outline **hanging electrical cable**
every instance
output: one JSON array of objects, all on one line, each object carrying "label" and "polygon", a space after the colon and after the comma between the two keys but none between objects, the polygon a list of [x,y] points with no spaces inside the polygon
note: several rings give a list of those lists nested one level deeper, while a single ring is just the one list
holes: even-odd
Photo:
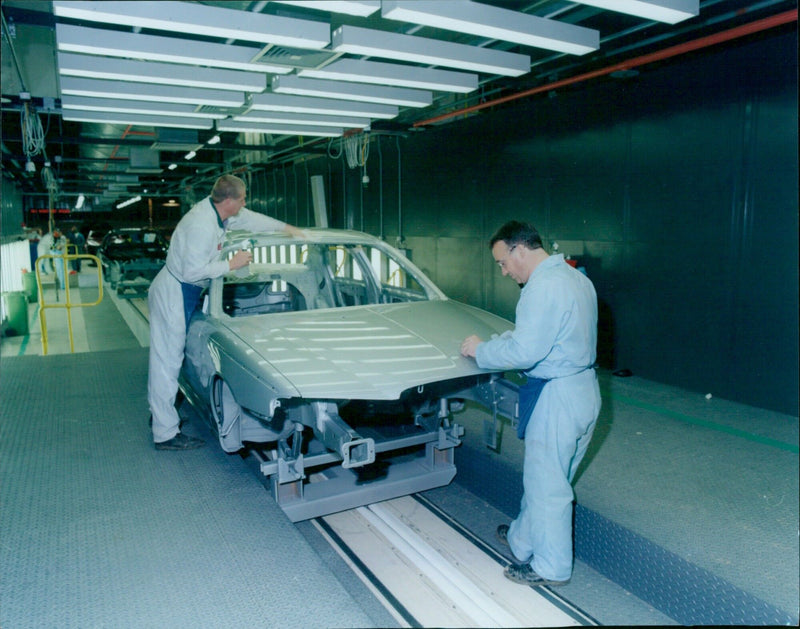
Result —
[{"label": "hanging electrical cable", "polygon": [[43,151],[45,146],[45,134],[38,114],[28,102],[26,102],[20,112],[21,118],[21,125],[23,138],[23,150],[27,158],[37,155]]},{"label": "hanging electrical cable", "polygon": [[[342,142],[342,138],[331,138],[328,143],[327,151],[328,155],[331,159],[339,159],[342,155],[343,151]],[[338,152],[333,152],[334,143],[338,141],[339,148]]]},{"label": "hanging electrical cable", "polygon": [[48,161],[46,163],[41,172],[41,177],[44,184],[48,192],[55,194],[58,190],[58,183],[57,179],[53,173]]},{"label": "hanging electrical cable", "polygon": [[352,169],[359,167],[364,168],[368,159],[369,149],[369,133],[357,133],[359,134],[349,135],[343,139],[348,166]]}]

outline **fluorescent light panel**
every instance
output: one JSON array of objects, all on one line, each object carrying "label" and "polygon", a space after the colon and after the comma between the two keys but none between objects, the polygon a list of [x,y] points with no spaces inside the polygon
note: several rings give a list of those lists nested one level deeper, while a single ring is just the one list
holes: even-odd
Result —
[{"label": "fluorescent light panel", "polygon": [[126,113],[96,112],[80,112],[65,110],[62,114],[62,118],[67,121],[90,122],[108,124],[125,124],[146,126],[199,129],[211,129],[214,123],[212,119],[190,119],[171,116],[165,116],[143,115]]},{"label": "fluorescent light panel", "polygon": [[346,14],[364,17],[368,16],[380,9],[380,0],[271,0],[274,2],[306,8],[328,11],[334,13]]},{"label": "fluorescent light panel", "polygon": [[672,24],[697,16],[699,12],[699,0],[578,0],[583,4],[618,12],[624,13],[657,21]]},{"label": "fluorescent light panel", "polygon": [[285,74],[293,70],[292,66],[282,66],[254,62],[261,52],[260,48],[211,43],[182,39],[83,27],[64,24],[56,24],[57,49],[61,51],[189,65],[225,68],[253,72]]},{"label": "fluorescent light panel", "polygon": [[320,97],[395,105],[411,107],[424,107],[432,104],[432,93],[428,91],[386,86],[376,86],[358,83],[305,78],[291,75],[287,76],[272,77],[271,90],[276,93]]},{"label": "fluorescent light panel", "polygon": [[433,39],[344,25],[333,31],[331,48],[333,51],[413,62],[508,76],[519,76],[530,71],[530,56],[474,46],[452,43]]},{"label": "fluorescent light panel", "polygon": [[140,196],[136,196],[127,200],[116,205],[116,209],[121,209],[128,206],[133,204],[141,200],[143,198]]},{"label": "fluorescent light panel", "polygon": [[220,112],[197,112],[195,106],[172,103],[154,103],[102,98],[64,95],[61,99],[61,107],[65,110],[130,113],[137,114],[219,119],[224,118],[228,115]]},{"label": "fluorescent light panel", "polygon": [[213,68],[188,67],[184,65],[129,60],[60,52],[57,54],[59,75],[112,80],[117,80],[222,90],[261,92],[266,88],[266,78],[265,74]]},{"label": "fluorescent light panel", "polygon": [[103,98],[117,98],[125,100],[141,100],[151,102],[164,102],[236,108],[242,106],[245,100],[244,93],[218,90],[205,90],[197,88],[167,86],[152,84],[71,77],[60,77],[61,95],[84,96]]},{"label": "fluorescent light panel", "polygon": [[435,0],[416,1],[400,0],[382,0],[382,17],[505,41],[572,54],[582,55],[599,49],[599,35],[598,31],[505,9],[469,1]]},{"label": "fluorescent light panel", "polygon": [[322,49],[330,43],[330,31],[327,23],[296,19],[204,5],[199,3],[164,0],[156,2],[130,1],[70,1],[53,0],[53,11],[56,16],[95,22],[108,23],[188,34],[301,48]]},{"label": "fluorescent light panel", "polygon": [[327,137],[337,137],[342,135],[344,131],[342,128],[308,126],[300,125],[295,126],[275,124],[267,124],[251,122],[229,121],[219,121],[217,124],[217,131],[251,132],[289,135]]},{"label": "fluorescent light panel", "polygon": [[280,124],[311,125],[353,128],[364,128],[370,126],[370,119],[366,118],[337,116],[330,116],[306,114],[296,114],[273,112],[252,111],[245,114],[237,116],[233,116],[233,120],[241,122],[276,123]]},{"label": "fluorescent light panel", "polygon": [[478,75],[436,69],[354,59],[340,59],[316,71],[308,69],[299,71],[298,75],[303,77],[397,86],[461,93],[468,93],[478,88]]},{"label": "fluorescent light panel", "polygon": [[318,98],[270,93],[253,95],[251,103],[251,110],[262,111],[275,111],[329,115],[345,115],[387,119],[393,118],[398,115],[399,109],[395,106],[370,103],[362,103],[343,100]]}]

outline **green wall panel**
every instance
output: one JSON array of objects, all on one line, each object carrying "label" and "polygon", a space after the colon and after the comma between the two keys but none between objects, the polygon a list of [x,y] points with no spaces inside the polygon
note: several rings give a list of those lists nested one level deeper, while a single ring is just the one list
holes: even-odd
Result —
[{"label": "green wall panel", "polygon": [[[401,235],[413,258],[451,297],[481,306],[512,320],[520,289],[495,267],[486,242],[498,226],[510,219],[529,220],[539,229],[548,248],[554,240],[585,267],[597,290],[600,310],[599,359],[604,368],[628,368],[638,375],[696,391],[798,415],[798,271],[797,38],[794,32],[771,34],[728,49],[712,49],[643,69],[633,81],[597,79],[548,96],[535,97],[403,137],[384,136],[373,140],[368,169],[370,184],[363,189],[358,171],[347,171],[340,161],[325,159],[333,227],[359,216],[365,228],[394,244]],[[275,186],[275,209],[291,214],[293,205],[281,200],[282,186]]]}]

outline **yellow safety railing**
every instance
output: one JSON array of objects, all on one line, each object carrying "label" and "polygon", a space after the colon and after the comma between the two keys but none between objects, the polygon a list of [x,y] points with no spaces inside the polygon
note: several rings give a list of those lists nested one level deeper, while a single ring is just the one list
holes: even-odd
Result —
[{"label": "yellow safety railing", "polygon": [[[39,313],[41,331],[43,356],[48,353],[48,340],[46,318],[46,310],[54,308],[66,308],[70,347],[70,352],[74,354],[74,344],[71,314],[71,308],[97,306],[102,302],[103,296],[102,265],[98,257],[88,254],[71,254],[66,252],[62,254],[47,254],[38,257],[35,263],[36,277],[40,308]],[[68,262],[75,260],[95,261],[98,274],[98,299],[94,302],[84,302],[73,303],[70,298],[69,275],[69,267]],[[64,283],[65,301],[50,304],[46,303],[40,275],[40,260],[52,259],[55,267],[60,263],[63,267],[61,277]],[[59,274],[56,269],[56,299],[58,299]]]}]

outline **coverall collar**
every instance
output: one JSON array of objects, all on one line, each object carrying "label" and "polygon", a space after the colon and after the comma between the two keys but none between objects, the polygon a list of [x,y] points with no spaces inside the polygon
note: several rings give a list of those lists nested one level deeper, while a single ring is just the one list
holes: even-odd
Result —
[{"label": "coverall collar", "polygon": [[216,218],[217,218],[218,224],[221,229],[225,229],[225,224],[222,220],[219,214],[219,212],[211,197],[209,197],[209,201],[213,209],[214,209]]}]

